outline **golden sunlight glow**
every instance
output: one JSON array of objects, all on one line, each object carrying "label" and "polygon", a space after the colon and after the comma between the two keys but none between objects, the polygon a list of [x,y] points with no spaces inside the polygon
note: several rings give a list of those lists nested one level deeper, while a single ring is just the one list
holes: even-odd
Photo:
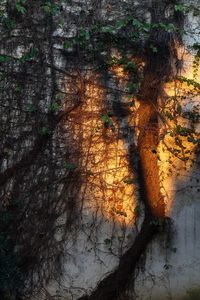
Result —
[{"label": "golden sunlight glow", "polygon": [[[133,175],[129,168],[128,147],[120,135],[120,130],[119,123],[114,116],[109,116],[109,109],[104,90],[99,84],[99,77],[91,73],[85,85],[84,100],[80,110],[75,113],[71,116],[73,125],[74,138],[81,144],[81,166],[83,181],[81,191],[81,200],[83,204],[83,208],[87,214],[96,214],[110,220],[116,221],[122,224],[131,225],[134,223],[135,219],[134,211],[136,206],[135,188],[133,184],[135,180]],[[122,74],[122,69],[118,70]]]},{"label": "golden sunlight glow", "polygon": [[[134,99],[130,99],[127,93],[121,94],[120,102],[127,105],[130,113],[120,121],[117,117],[112,114],[112,103],[119,100],[113,98],[113,92],[103,88],[99,76],[90,71],[88,71],[85,77],[82,105],[72,114],[69,121],[73,135],[75,141],[79,144],[78,148],[80,152],[80,168],[82,175],[82,181],[80,201],[85,214],[89,215],[102,216],[107,220],[126,225],[132,225],[136,222],[137,190],[135,176],[130,168],[130,161],[128,148],[131,141],[127,142],[120,133],[122,123],[127,125],[128,128],[134,128],[135,141],[132,140],[131,143],[137,142],[138,102]],[[165,99],[160,103],[162,117],[160,123],[160,143],[158,149],[158,157],[160,172],[161,193],[165,196],[166,211],[166,215],[170,215],[173,205],[177,181],[183,180],[185,174],[191,167],[191,160],[194,159],[194,151],[195,145],[187,140],[187,137],[181,136],[177,139],[171,134],[178,124],[182,126],[188,127],[184,119],[177,116],[173,120],[165,116],[166,111],[171,112],[177,104],[181,111],[190,110],[192,106],[199,102],[199,97],[191,97],[192,86],[177,80],[166,84],[165,89]],[[127,91],[128,74],[124,71],[122,66],[114,65],[110,69],[110,74],[112,78],[112,84],[120,90]],[[187,54],[184,58],[186,62],[180,75],[188,78],[192,78],[192,55]],[[172,154],[172,149],[176,149],[176,155]],[[188,149],[186,154],[181,150]],[[189,160],[185,156],[189,156]]]},{"label": "golden sunlight glow", "polygon": [[[165,133],[163,138],[161,132],[161,140],[158,151],[160,160],[159,162],[162,192],[165,197],[166,213],[169,217],[173,208],[173,201],[175,197],[177,183],[184,182],[188,177],[192,169],[195,158],[195,151],[196,145],[193,143],[188,141],[187,136],[178,135],[178,139],[170,134],[175,129],[177,125],[187,128],[190,128],[189,121],[181,117],[178,117],[172,120],[166,118],[166,123],[161,125],[164,129]],[[181,81],[177,80],[173,82],[167,83],[165,87],[166,98],[167,100],[164,109],[169,112],[173,110],[173,105],[179,105],[179,109],[183,112],[191,111],[194,106],[200,104],[199,94],[198,93],[193,86]],[[180,75],[188,79],[193,79],[198,82],[200,78],[200,73],[196,74],[196,78],[193,77],[193,69],[192,65],[193,61],[193,55],[186,53],[180,52],[184,61],[183,69]],[[197,123],[195,137],[198,138],[200,131]],[[176,149],[176,156],[171,153],[172,149]]]}]

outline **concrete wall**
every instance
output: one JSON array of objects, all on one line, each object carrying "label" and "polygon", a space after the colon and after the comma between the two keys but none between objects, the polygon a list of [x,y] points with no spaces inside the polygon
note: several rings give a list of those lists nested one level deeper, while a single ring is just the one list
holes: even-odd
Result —
[{"label": "concrete wall", "polygon": [[[198,237],[200,230],[200,181],[199,158],[195,157],[196,163],[190,167],[174,159],[175,168],[172,172],[168,172],[170,167],[168,161],[170,154],[161,154],[161,168],[163,184],[163,192],[166,198],[167,213],[172,221],[171,234],[167,237],[158,237],[148,248],[145,259],[141,264],[133,289],[137,295],[136,299],[145,300],[158,300],[176,299],[185,297],[188,290],[200,287],[199,277],[200,271],[200,241]],[[85,198],[81,228],[71,244],[66,245],[67,252],[63,277],[59,285],[50,284],[51,293],[56,293],[70,299],[75,299],[80,295],[92,290],[102,278],[116,267],[120,256],[129,247],[140,225],[135,223],[134,216],[130,217],[128,223],[125,217],[109,218],[108,213],[109,208],[98,201],[107,201],[101,194],[95,203],[90,199],[98,195],[98,190],[86,187]],[[185,48],[180,50],[180,58],[184,58],[184,65],[180,75],[193,79],[192,68],[193,54],[190,49],[191,44],[198,41],[197,29],[199,17],[194,17],[192,11],[187,17],[184,29],[188,32],[184,37]],[[127,1],[118,2],[117,5],[106,1],[99,9],[100,13],[97,17],[108,19],[118,18],[123,12],[124,6],[129,5]],[[120,70],[115,70],[107,81],[107,86],[125,88],[126,79],[122,71],[120,79]],[[98,105],[102,106],[100,99],[102,95],[94,85],[94,90],[88,93],[88,104],[94,101],[89,111],[96,109],[99,114],[100,112]],[[115,154],[120,154],[125,159],[127,148],[134,140],[131,132],[127,141],[120,144],[120,139],[111,142],[118,146]],[[137,185],[129,192],[129,198],[130,210],[134,211],[137,204]],[[120,180],[129,173],[127,169],[121,174],[112,172],[106,177],[102,177],[107,185],[113,184],[109,176],[116,177]],[[186,99],[182,106],[186,111],[199,103],[199,96],[192,99]],[[117,126],[125,130],[130,121],[126,117],[122,117]],[[79,8],[81,12],[82,4],[74,1],[73,13],[78,15]],[[117,93],[114,97],[107,94],[107,102],[108,108],[111,101],[116,101]],[[134,2],[132,7],[136,6],[140,15],[140,3]],[[109,168],[109,164],[100,165],[98,169]],[[166,87],[166,93],[170,94],[173,87]],[[97,150],[93,149],[91,153],[98,156]],[[82,127],[86,120],[82,119]],[[87,14],[87,10],[83,4],[84,9]],[[88,146],[83,142],[84,148]],[[119,167],[117,162],[114,167]],[[67,9],[71,11],[71,5]],[[141,11],[145,11],[142,6]],[[132,200],[130,194],[133,193]],[[135,202],[130,204],[130,200]],[[194,6],[198,4],[194,2]]]},{"label": "concrete wall", "polygon": [[[45,276],[46,258],[55,260],[59,280],[55,279],[52,268],[52,278],[33,299],[48,299],[47,292],[56,299],[75,300],[80,296],[93,290],[99,281],[116,268],[120,258],[133,242],[140,228],[144,215],[143,208],[138,199],[137,171],[130,169],[130,161],[129,150],[132,149],[131,160],[133,164],[137,158],[138,110],[139,104],[136,98],[127,96],[128,74],[119,66],[112,66],[104,76],[100,76],[92,63],[81,61],[79,57],[73,57],[73,48],[64,48],[64,41],[76,36],[78,29],[90,27],[97,21],[105,22],[117,20],[126,16],[135,16],[144,21],[150,21],[150,11],[151,1],[120,0],[116,1],[71,0],[63,2],[61,12],[53,17],[52,35],[48,41],[49,29],[37,27],[44,41],[42,49],[44,55],[39,63],[44,59],[46,66],[36,71],[32,63],[22,69],[22,74],[27,67],[31,76],[35,74],[39,82],[31,81],[27,83],[26,88],[29,92],[28,97],[18,99],[15,90],[14,99],[8,92],[3,94],[4,103],[1,107],[2,124],[10,123],[10,128],[5,130],[2,144],[10,138],[14,145],[13,149],[9,144],[2,162],[1,171],[5,173],[23,159],[27,151],[31,153],[38,135],[37,130],[49,125],[49,106],[51,102],[53,81],[57,77],[54,72],[59,70],[58,87],[65,96],[61,101],[61,111],[68,111],[78,96],[82,105],[65,119],[53,132],[51,142],[45,147],[42,143],[43,149],[21,176],[16,173],[11,176],[0,195],[6,195],[5,201],[10,201],[10,197],[17,191],[18,197],[22,196],[24,208],[30,198],[33,204],[24,213],[21,238],[29,234],[31,229],[34,234],[35,240],[30,237],[30,248],[35,248],[34,240],[39,241],[42,245],[47,228],[42,226],[39,234],[35,233],[35,224],[44,224],[50,218],[52,231],[49,249],[54,246],[56,252],[41,254],[41,274]],[[199,278],[200,270],[200,183],[199,157],[195,156],[195,145],[187,143],[191,151],[191,160],[184,162],[172,157],[162,141],[159,146],[160,163],[160,175],[162,183],[162,192],[165,197],[166,213],[172,222],[169,232],[164,236],[158,236],[148,248],[145,257],[141,259],[135,281],[131,283],[128,289],[132,296],[135,291],[137,300],[160,300],[177,299],[186,295],[187,290],[200,287]],[[190,46],[199,41],[199,27],[198,1],[185,1],[187,12],[187,4],[192,6],[185,21],[184,47],[178,48],[180,64],[183,58],[183,67],[179,75],[193,79],[192,66],[194,54]],[[127,114],[110,117],[111,126],[106,129],[102,117],[113,111],[119,104],[128,110]],[[195,105],[199,105],[199,95],[193,98],[187,96],[180,104],[184,113],[192,110]],[[1,54],[13,54],[18,60],[26,48],[30,48],[31,42],[27,38],[27,45],[16,48],[12,45],[10,52],[2,47]],[[174,96],[177,92],[177,82],[170,82],[165,89],[165,97]],[[66,171],[65,158],[73,170],[74,163],[80,173],[71,183],[70,172]],[[66,224],[70,218],[71,206],[76,211],[74,223],[66,234]],[[178,89],[182,96],[188,93],[188,86],[179,84]],[[33,115],[28,104],[34,104],[39,111],[38,117]],[[166,143],[173,145],[171,138],[161,127],[160,135],[166,134]],[[113,57],[120,58],[120,53],[115,49],[109,49]],[[15,41],[21,29],[12,31]],[[54,204],[61,196],[64,201],[59,205]],[[16,64],[13,68],[18,71],[21,67]],[[24,33],[29,39],[31,30]],[[36,10],[36,20],[41,17]],[[70,181],[70,188],[64,178]],[[41,210],[45,221],[40,217]],[[129,52],[130,60],[134,59]],[[200,124],[196,124],[198,132]],[[7,90],[12,91],[8,84]]]}]

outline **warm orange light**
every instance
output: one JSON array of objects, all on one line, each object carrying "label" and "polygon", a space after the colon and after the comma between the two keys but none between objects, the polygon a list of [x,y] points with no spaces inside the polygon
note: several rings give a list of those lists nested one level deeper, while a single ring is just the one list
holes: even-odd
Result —
[{"label": "warm orange light", "polygon": [[[80,200],[83,204],[83,208],[86,214],[95,214],[103,217],[110,221],[115,221],[121,224],[130,225],[134,224],[136,219],[137,195],[135,180],[135,176],[130,169],[130,159],[128,156],[128,146],[125,141],[120,135],[120,124],[118,119],[113,116],[108,116],[108,112],[113,110],[107,100],[107,91],[101,87],[99,77],[91,72],[87,77],[85,84],[82,104],[78,110],[72,114],[70,122],[75,141],[80,145],[79,150],[81,153],[81,162],[80,162],[83,179],[81,190]],[[174,148],[177,146],[170,134],[178,121],[183,126],[188,126],[183,119],[171,120],[166,117],[160,119],[160,142],[157,150],[160,173],[160,178],[161,192],[165,197],[166,211],[166,215],[170,215],[173,205],[173,200],[175,196],[176,184],[186,170],[187,161],[181,160],[170,153],[170,147]],[[161,116],[166,109],[170,110],[174,100],[181,101],[180,104],[184,109],[189,102],[199,101],[198,96],[187,98],[194,88],[178,80],[165,84],[165,100],[160,102]],[[129,128],[134,128],[135,139],[137,139],[138,132],[137,128],[138,120],[138,112],[139,103],[134,98],[134,105],[129,106],[130,113],[123,120]],[[128,82],[128,75],[124,70],[122,66],[117,65],[113,65],[110,70],[116,84],[125,90]],[[188,62],[184,67],[181,76],[192,78],[192,57],[183,58]],[[194,151],[195,145],[189,143],[185,137],[181,137],[181,144],[192,152],[190,158],[194,158]],[[121,102],[127,105],[132,99],[125,93],[121,97]],[[106,124],[106,118],[108,118],[108,124]]]},{"label": "warm orange light", "polygon": [[[174,120],[170,120],[166,118],[167,123],[161,122],[161,132],[164,127],[165,135],[164,140],[162,136],[158,149],[159,155],[160,174],[162,187],[162,192],[165,196],[166,210],[166,214],[170,215],[173,208],[173,201],[175,197],[177,183],[184,182],[187,174],[188,177],[191,170],[191,163],[195,158],[195,151],[196,145],[188,141],[186,136],[178,136],[182,147],[178,147],[174,137],[170,136],[170,131],[171,133],[177,124],[186,127],[190,126],[187,120],[179,116]],[[199,96],[194,87],[194,86],[178,80],[166,84],[165,88],[166,98],[168,98],[167,103],[164,108],[170,112],[170,110],[175,102],[181,107],[182,111],[190,110],[195,105],[200,103]],[[200,74],[198,73],[196,78],[193,78],[193,69],[192,64],[194,58],[192,54],[186,53],[182,55],[184,63],[183,69],[180,75],[188,79],[194,80],[198,82],[200,78]],[[178,149],[179,151],[176,156],[170,153],[170,149]],[[200,131],[197,124],[195,138],[199,136]]]},{"label": "warm orange light", "polygon": [[[80,143],[81,159],[81,167],[83,179],[80,196],[85,213],[90,214],[96,214],[110,220],[128,225],[132,225],[135,220],[135,212],[136,202],[134,182],[134,176],[129,169],[128,147],[120,136],[119,131],[120,131],[119,124],[115,117],[108,117],[107,114],[109,110],[105,101],[106,97],[104,89],[100,87],[98,77],[91,73],[88,82],[85,86],[84,100],[80,110],[73,114],[71,121],[73,125],[74,139]],[[106,116],[110,123],[106,127]],[[121,67],[119,71],[122,76]]]}]

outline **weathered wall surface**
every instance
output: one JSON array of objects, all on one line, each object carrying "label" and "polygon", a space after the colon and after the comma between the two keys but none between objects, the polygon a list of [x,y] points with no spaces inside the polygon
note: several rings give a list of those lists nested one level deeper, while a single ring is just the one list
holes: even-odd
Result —
[{"label": "weathered wall surface", "polygon": [[[177,299],[177,297],[184,297],[189,289],[199,288],[200,256],[199,258],[200,242],[197,235],[200,229],[199,217],[200,213],[199,192],[199,185],[200,175],[198,162],[189,168],[183,163],[175,159],[176,169],[171,168],[169,153],[165,154],[161,152],[161,167],[163,178],[163,192],[166,196],[167,213],[173,222],[172,235],[165,240],[161,238],[155,241],[149,248],[134,285],[137,298],[142,300],[153,299]],[[124,156],[127,150],[127,145],[133,143],[134,137],[135,120],[129,120],[131,117],[121,116],[118,130],[128,131],[128,138],[125,138],[125,145],[120,138],[116,141],[111,140],[111,149],[107,146],[102,147],[100,140],[99,148],[94,138],[90,152],[97,160],[97,170],[102,173],[102,179],[107,187],[107,191],[102,200],[101,192],[96,204],[92,201],[85,209],[82,226],[87,229],[85,233],[79,233],[74,246],[68,250],[72,256],[65,263],[65,273],[67,277],[61,283],[77,296],[88,290],[92,290],[103,277],[117,266],[118,258],[129,245],[137,230],[134,217],[120,215],[113,219],[109,218],[109,206],[106,202],[107,198],[114,199],[109,193],[109,184],[115,187],[116,179],[120,182],[127,174],[123,172],[123,167],[111,156],[116,153],[112,151],[113,146],[117,155],[121,156],[126,170],[126,162]],[[188,16],[185,23],[185,29],[188,33],[184,37],[184,49],[180,50],[180,59],[183,58],[184,64],[180,75],[193,79],[192,67],[193,55],[189,47],[198,40],[197,30],[199,17],[194,17],[192,11]],[[98,119],[101,109],[101,98],[106,96],[99,88],[95,86],[88,91],[89,103],[85,102],[87,107],[92,102],[89,112],[97,112],[96,119],[92,114],[87,126],[94,127],[89,123],[98,124]],[[124,14],[125,8],[120,8],[120,4],[107,3],[96,10],[97,18],[108,20],[119,17]],[[123,90],[126,79],[125,74],[118,67],[111,76],[111,80],[107,78],[106,86],[115,89],[119,87]],[[116,196],[124,206],[118,209],[127,213],[130,208],[133,213],[138,201],[134,200],[136,204],[132,203],[133,199],[132,192],[137,193],[137,189],[130,192],[130,197],[125,194]],[[195,105],[199,105],[199,97],[195,97],[192,101],[188,98],[182,103],[183,109],[188,110]],[[107,105],[110,109],[111,102],[122,96],[117,91],[113,97],[112,91],[110,97],[107,95]],[[170,95],[174,94],[174,87],[172,83],[165,91]],[[146,9],[142,6],[141,13],[148,18],[148,1]],[[95,197],[99,192],[94,188],[89,191],[91,197]],[[140,3],[134,2],[131,9],[135,10],[134,5],[138,10],[140,16]],[[110,154],[110,158],[102,157],[106,152],[106,147]],[[88,145],[83,143],[83,152],[88,151]],[[128,3],[124,1],[121,5],[130,8]],[[101,169],[101,163],[98,159],[99,154],[101,156],[103,169]],[[113,166],[121,171],[111,171]],[[104,177],[103,173],[106,168],[108,175]],[[78,9],[74,8],[74,13],[78,14]],[[81,119],[82,127],[86,121]],[[126,198],[129,207],[124,204]],[[102,213],[97,212],[100,206]],[[62,292],[58,286],[58,294]],[[97,223],[92,225],[95,218]],[[89,168],[94,169],[92,163]],[[87,187],[85,191],[87,199]],[[114,81],[116,76],[118,82]],[[198,4],[194,2],[194,7]],[[63,295],[67,295],[65,290]],[[182,93],[187,91],[183,89]],[[86,132],[86,141],[88,137]],[[134,114],[134,107],[132,118]]]},{"label": "weathered wall surface", "polygon": [[[107,23],[133,15],[143,21],[150,21],[150,13],[151,1],[74,1],[67,2],[63,1],[59,13],[48,20],[38,13],[40,4],[34,3],[33,7],[36,17],[30,25],[30,17],[26,21],[25,42],[17,37],[25,24],[19,21],[19,28],[13,30],[10,39],[2,39],[1,55],[15,56],[17,60],[14,65],[7,59],[0,71],[6,70],[8,76],[1,79],[6,87],[1,93],[3,104],[0,108],[2,139],[1,174],[2,185],[1,197],[5,206],[13,199],[23,201],[24,209],[17,218],[16,223],[20,220],[20,229],[17,233],[17,241],[24,252],[24,262],[36,259],[38,268],[33,266],[34,281],[40,282],[39,291],[34,298],[47,299],[51,295],[57,299],[75,299],[95,288],[98,282],[116,267],[122,254],[128,249],[138,232],[143,218],[143,207],[138,200],[137,169],[130,167],[130,161],[134,167],[137,162],[138,109],[139,104],[134,97],[130,97],[127,85],[129,78],[123,68],[114,64],[107,73],[98,69],[93,61],[85,56],[79,57],[73,47],[72,42],[81,28],[90,28],[98,21]],[[200,260],[200,241],[198,237],[200,230],[200,183],[199,158],[194,154],[195,145],[189,144],[191,153],[187,153],[196,161],[190,164],[173,157],[161,140],[159,148],[160,162],[160,175],[162,179],[162,192],[165,196],[166,214],[173,220],[169,236],[160,236],[149,246],[145,258],[141,260],[135,282],[128,287],[130,296],[136,293],[136,298],[141,300],[174,299],[185,296],[187,289],[199,288]],[[199,14],[195,16],[198,2],[189,2],[194,8],[186,18],[185,23],[184,47],[179,50],[180,63],[184,62],[179,75],[198,81],[199,75],[193,76],[192,66],[194,54],[190,48],[198,39]],[[187,94],[189,89],[187,85],[171,82],[166,84],[165,97],[173,97],[176,93]],[[189,95],[181,104],[182,110],[186,112],[199,105],[199,95],[192,99]],[[23,57],[24,50],[29,51],[33,45],[39,49],[36,66],[31,58]],[[109,50],[113,59],[119,59],[121,54],[114,48]],[[164,131],[166,142],[169,147],[173,143]],[[108,52],[108,48],[100,54],[104,57]],[[136,63],[142,68],[144,62],[142,60]],[[39,231],[35,229],[35,224],[39,224]],[[18,64],[18,58],[24,63]],[[14,48],[17,41],[18,49]],[[133,60],[130,51],[129,58]]]}]

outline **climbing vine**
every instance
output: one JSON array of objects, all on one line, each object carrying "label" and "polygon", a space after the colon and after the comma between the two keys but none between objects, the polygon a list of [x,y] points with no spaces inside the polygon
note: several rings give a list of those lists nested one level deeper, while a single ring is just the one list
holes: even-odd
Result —
[{"label": "climbing vine", "polygon": [[[1,162],[0,183],[2,190],[0,196],[1,234],[0,263],[3,267],[0,272],[0,296],[4,299],[29,299],[33,296],[51,298],[46,287],[53,279],[59,282],[63,275],[63,262],[68,250],[66,245],[70,240],[74,244],[80,230],[85,233],[95,252],[99,254],[98,228],[101,224],[99,211],[103,211],[104,220],[110,219],[115,224],[117,219],[121,225],[122,235],[117,238],[114,224],[111,237],[104,237],[102,243],[108,254],[120,257],[118,268],[102,280],[94,291],[79,299],[114,300],[122,296],[139,263],[140,259],[155,236],[160,235],[169,229],[164,196],[161,192],[160,167],[162,160],[160,148],[170,153],[168,176],[176,166],[175,159],[180,160],[186,168],[194,164],[199,150],[199,137],[196,127],[199,121],[199,108],[197,104],[190,109],[184,109],[183,104],[187,99],[195,99],[199,93],[198,73],[199,65],[199,45],[194,43],[193,79],[181,75],[182,61],[177,54],[182,45],[184,15],[192,8],[178,1],[159,3],[152,1],[151,17],[131,11],[124,14],[119,18],[98,18],[94,11],[101,6],[95,2],[87,15],[83,9],[83,18],[73,15],[73,1],[0,1],[0,12],[2,43],[0,51],[0,90],[2,101],[0,107],[2,143],[0,157]],[[92,217],[86,224],[82,223],[89,210]],[[166,93],[168,83],[174,91],[171,97]],[[112,153],[122,161],[113,165]],[[130,232],[126,227],[128,217],[132,223]],[[65,14],[70,5],[69,25]],[[127,197],[132,205],[126,206],[123,201]],[[92,190],[94,195],[92,205],[89,200]],[[169,17],[165,16],[169,8]],[[138,199],[133,198],[137,192]]]}]

